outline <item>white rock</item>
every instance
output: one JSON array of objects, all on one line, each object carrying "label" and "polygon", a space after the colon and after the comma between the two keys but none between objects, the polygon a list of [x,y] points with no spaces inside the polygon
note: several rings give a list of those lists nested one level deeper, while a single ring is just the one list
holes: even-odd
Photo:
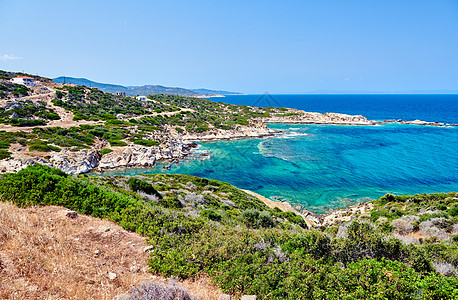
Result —
[{"label": "white rock", "polygon": [[154,247],[152,246],[148,246],[144,248],[144,252],[148,252],[147,253],[154,251]]},{"label": "white rock", "polygon": [[113,280],[117,278],[117,275],[115,273],[109,272],[108,273],[108,278],[111,280]]}]

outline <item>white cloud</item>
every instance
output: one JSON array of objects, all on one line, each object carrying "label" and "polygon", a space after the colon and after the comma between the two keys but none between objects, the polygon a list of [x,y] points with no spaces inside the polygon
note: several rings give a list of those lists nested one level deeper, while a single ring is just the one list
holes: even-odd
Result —
[{"label": "white cloud", "polygon": [[350,80],[350,78],[346,78],[343,80],[348,81]]},{"label": "white cloud", "polygon": [[23,59],[23,57],[12,55],[5,54],[1,56],[0,55],[0,59],[3,60],[19,60]]}]

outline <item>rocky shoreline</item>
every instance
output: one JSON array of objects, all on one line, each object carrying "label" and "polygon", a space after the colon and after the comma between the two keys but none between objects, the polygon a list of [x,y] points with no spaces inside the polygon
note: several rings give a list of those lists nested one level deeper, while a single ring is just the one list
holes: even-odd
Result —
[{"label": "rocky shoreline", "polygon": [[12,157],[0,161],[0,172],[16,172],[32,164],[37,163],[57,168],[69,174],[81,174],[93,171],[101,173],[105,171],[123,168],[146,167],[154,166],[156,162],[166,160],[181,160],[188,156],[197,145],[195,142],[202,141],[239,139],[244,138],[259,138],[281,134],[281,131],[268,128],[267,123],[302,124],[348,125],[362,125],[369,126],[381,124],[395,123],[436,126],[448,126],[457,124],[446,124],[433,122],[392,120],[378,122],[370,120],[360,115],[350,115],[334,113],[320,113],[306,112],[295,109],[287,109],[284,115],[268,117],[251,120],[249,125],[235,125],[233,129],[227,130],[213,128],[201,133],[193,133],[185,132],[181,134],[170,128],[163,133],[165,142],[158,146],[147,147],[130,143],[124,147],[109,147],[114,151],[103,156],[100,151],[110,145],[105,141],[99,141],[90,149],[83,149],[78,151],[74,148],[65,148],[51,155],[47,153],[25,153],[23,149],[11,147]]},{"label": "rocky shoreline", "polygon": [[[186,132],[180,134],[170,127],[162,134],[165,141],[161,145],[148,147],[130,143],[124,147],[110,147],[113,151],[103,156],[100,151],[110,145],[105,141],[99,141],[90,149],[76,150],[74,146],[52,154],[35,152],[29,154],[19,147],[10,147],[13,157],[0,161],[0,172],[15,172],[25,168],[29,165],[37,163],[57,168],[69,174],[81,174],[93,171],[102,173],[106,170],[125,168],[146,167],[154,166],[156,162],[163,160],[181,160],[188,156],[197,145],[195,141],[224,140],[247,138],[260,138],[281,133],[281,131],[268,128],[267,123],[287,123],[291,122],[309,124],[350,125],[374,125],[373,121],[367,120],[365,117],[331,113],[324,114],[316,113],[309,113],[292,109],[288,109],[291,116],[264,118],[250,121],[250,125],[242,125],[236,124],[233,129],[227,130],[213,128],[201,133],[192,133]],[[300,112],[299,117],[296,113]]]}]

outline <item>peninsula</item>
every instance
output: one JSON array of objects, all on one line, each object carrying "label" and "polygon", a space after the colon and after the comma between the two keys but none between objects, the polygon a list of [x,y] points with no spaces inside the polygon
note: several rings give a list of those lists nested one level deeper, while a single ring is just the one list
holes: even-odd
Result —
[{"label": "peninsula", "polygon": [[37,163],[61,169],[68,174],[76,174],[125,167],[145,167],[154,165],[156,161],[167,159],[181,159],[188,155],[195,145],[194,141],[240,138],[249,138],[273,135],[280,132],[268,128],[266,123],[342,124],[340,125],[372,125],[377,124],[362,116],[328,113],[322,114],[281,107],[257,107],[242,105],[234,105],[198,98],[173,95],[151,95],[144,100],[103,92],[97,89],[70,84],[58,84],[47,78],[24,74],[33,79],[33,86],[26,86],[11,82],[11,79],[23,75],[4,71],[0,72],[0,140],[2,144],[0,167],[0,172],[18,171],[29,165]]}]

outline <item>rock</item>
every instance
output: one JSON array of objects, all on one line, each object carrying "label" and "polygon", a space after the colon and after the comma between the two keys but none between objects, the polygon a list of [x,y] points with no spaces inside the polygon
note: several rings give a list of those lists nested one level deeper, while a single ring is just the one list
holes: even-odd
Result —
[{"label": "rock", "polygon": [[256,295],[245,295],[241,297],[241,300],[256,300]]},{"label": "rock", "polygon": [[97,256],[99,256],[101,254],[101,250],[98,250],[98,249],[94,251],[94,255]]},{"label": "rock", "polygon": [[99,232],[109,232],[111,229],[111,227],[107,226],[108,227],[102,226],[101,225],[98,229]]},{"label": "rock", "polygon": [[148,246],[144,248],[144,252],[148,253],[154,251],[154,247],[152,246]]},{"label": "rock", "polygon": [[108,272],[108,278],[111,280],[113,280],[117,278],[117,277],[116,273]]},{"label": "rock", "polygon": [[113,299],[114,300],[127,300],[129,299],[129,295],[127,294],[118,294],[120,295],[116,295]]},{"label": "rock", "polygon": [[69,210],[65,210],[67,211],[64,211],[64,215],[67,217],[72,218],[76,218],[78,215],[76,211]]},{"label": "rock", "polygon": [[134,273],[138,272],[139,271],[139,267],[135,265],[134,265],[130,267],[130,271]]},{"label": "rock", "polygon": [[231,295],[225,294],[223,294],[219,296],[218,300],[230,300],[232,299]]},{"label": "rock", "polygon": [[79,174],[86,173],[90,171],[94,168],[98,166],[100,158],[100,154],[98,151],[91,149],[85,149],[75,152],[73,152],[68,149],[64,149],[56,155],[53,156],[51,160],[53,167],[58,168],[65,172],[69,174]]}]

